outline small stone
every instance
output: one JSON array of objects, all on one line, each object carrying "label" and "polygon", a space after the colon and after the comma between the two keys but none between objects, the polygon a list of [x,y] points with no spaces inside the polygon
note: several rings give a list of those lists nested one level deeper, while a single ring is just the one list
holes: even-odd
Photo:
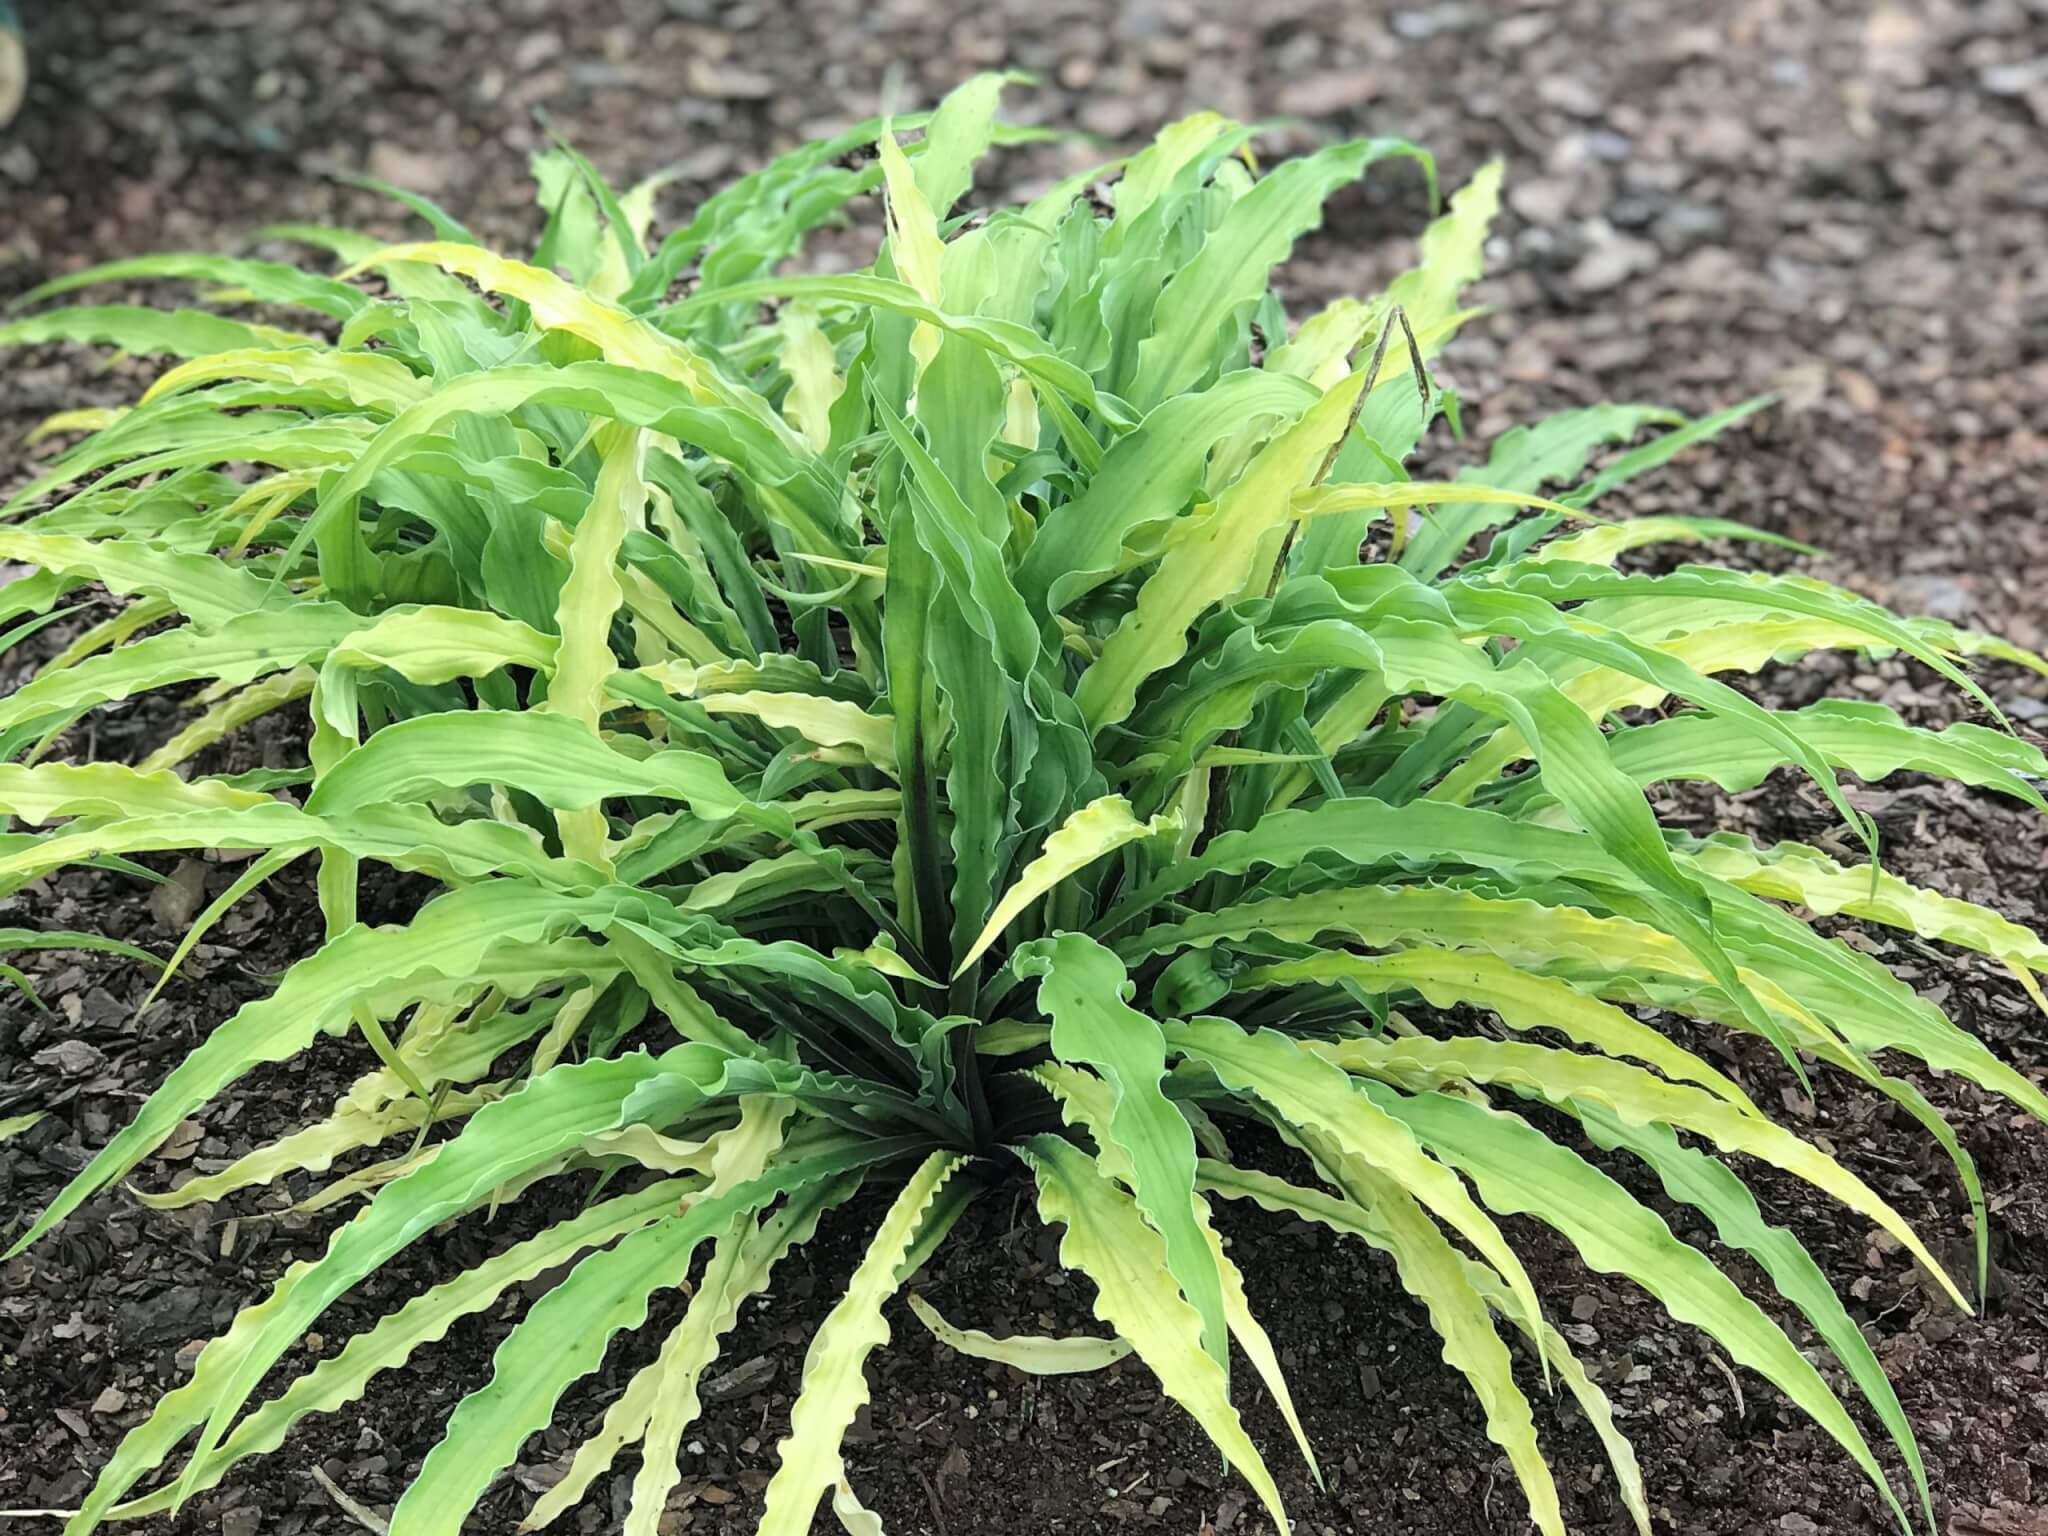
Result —
[{"label": "small stone", "polygon": [[203,1138],[203,1130],[198,1120],[186,1119],[177,1124],[159,1148],[156,1155],[160,1160],[171,1162],[181,1162],[189,1160],[197,1150]]},{"label": "small stone", "polygon": [[406,189],[430,195],[446,190],[452,178],[453,166],[448,158],[417,151],[395,142],[383,141],[372,145],[367,161],[367,172],[372,177]]},{"label": "small stone", "polygon": [[96,1416],[106,1416],[120,1412],[127,1405],[127,1394],[117,1387],[109,1385],[98,1394],[90,1406],[90,1411]]},{"label": "small stone", "polygon": [[701,59],[693,59],[687,71],[689,89],[696,95],[717,99],[746,100],[764,100],[773,96],[777,88],[774,78],[764,73],[730,68],[711,64]]},{"label": "small stone", "polygon": [[92,1046],[80,1040],[67,1039],[35,1053],[31,1058],[34,1064],[55,1069],[67,1076],[81,1076],[96,1070],[104,1059],[102,1053]]},{"label": "small stone", "polygon": [[221,1536],[257,1536],[261,1528],[261,1511],[247,1506],[226,1512],[221,1518],[219,1528]]},{"label": "small stone", "polygon": [[1591,119],[1601,115],[1606,103],[1604,95],[1584,79],[1566,75],[1549,75],[1542,79],[1537,88],[1537,94],[1545,103],[1575,117]]},{"label": "small stone", "polygon": [[2025,1460],[2007,1457],[2001,1462],[1998,1475],[1999,1489],[2005,1496],[2022,1505],[2030,1503],[2032,1492],[2032,1470]]},{"label": "small stone", "polygon": [[1078,114],[1081,126],[1110,140],[1120,140],[1131,136],[1144,120],[1144,112],[1139,104],[1125,97],[1111,95],[1098,97],[1087,103]]},{"label": "small stone", "polygon": [[1726,216],[1721,209],[1713,205],[1679,200],[1667,206],[1657,216],[1653,229],[1660,239],[1671,245],[1689,247],[1718,238],[1724,233],[1727,223]]},{"label": "small stone", "polygon": [[1658,249],[1649,242],[1611,232],[1596,242],[1573,269],[1568,279],[1572,287],[1581,293],[1592,294],[1608,292],[1635,276],[1654,267],[1659,259]]},{"label": "small stone", "polygon": [[1533,225],[1544,227],[1558,225],[1566,219],[1570,211],[1575,189],[1571,181],[1561,178],[1532,178],[1511,184],[1506,198],[1513,211]]},{"label": "small stone", "polygon": [[1367,68],[1326,72],[1309,76],[1288,86],[1283,93],[1282,99],[1287,110],[1308,117],[1325,116],[1365,105],[1379,93],[1380,83],[1376,74]]},{"label": "small stone", "polygon": [[194,859],[181,859],[169,879],[151,890],[148,900],[149,911],[165,929],[183,934],[206,902],[206,864]]},{"label": "small stone", "polygon": [[2024,96],[2035,90],[2048,87],[2048,54],[2029,61],[1988,67],[1980,72],[1979,79],[1984,89],[1994,95],[2007,96]]},{"label": "small stone", "polygon": [[779,1372],[777,1362],[770,1356],[757,1356],[704,1383],[700,1395],[704,1403],[715,1403],[746,1395],[771,1383]]},{"label": "small stone", "polygon": [[1836,383],[1842,396],[1854,410],[1863,415],[1875,415],[1881,407],[1883,398],[1876,384],[1867,374],[1855,369],[1844,368],[1836,371]]}]

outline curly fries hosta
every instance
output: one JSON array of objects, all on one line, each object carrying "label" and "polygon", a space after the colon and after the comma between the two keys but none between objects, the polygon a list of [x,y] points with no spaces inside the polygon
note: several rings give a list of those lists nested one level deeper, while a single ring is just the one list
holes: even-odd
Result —
[{"label": "curly fries hosta", "polygon": [[[534,1277],[574,1264],[503,1336],[490,1383],[462,1400],[392,1516],[398,1536],[449,1532],[659,1290],[689,1286],[688,1308],[525,1523],[548,1525],[637,1447],[629,1533],[653,1532],[722,1335],[832,1206],[880,1189],[887,1213],[811,1345],[759,1529],[808,1532],[821,1504],[873,1532],[840,1458],[888,1305],[980,1192],[1024,1178],[1112,1338],[997,1340],[910,1305],[950,1345],[1035,1370],[1092,1369],[1134,1353],[1285,1525],[1278,1489],[1232,1402],[1263,1389],[1302,1439],[1278,1362],[1213,1222],[1217,1200],[1244,1200],[1355,1236],[1390,1257],[1471,1388],[1542,1532],[1563,1529],[1525,1384],[1561,1382],[1601,1437],[1634,1523],[1649,1529],[1637,1463],[1495,1218],[1547,1222],[1598,1271],[1627,1276],[1802,1408],[1868,1472],[1905,1529],[1932,1512],[1914,1438],[1872,1349],[1796,1238],[1767,1222],[1724,1152],[1784,1169],[1893,1234],[1964,1307],[1968,1298],[1883,1197],[1653,1021],[1688,1015],[1884,1093],[1949,1153],[1985,1240],[1979,1182],[1941,1114],[1888,1064],[1909,1056],[2048,1117],[2042,1092],[1864,953],[1816,933],[1795,908],[1881,922],[1996,957],[2033,986],[2048,947],[1999,915],[1810,848],[1661,828],[1644,787],[1681,778],[1748,788],[1782,766],[1811,775],[1874,854],[1837,773],[1935,772],[2042,808],[2043,755],[1992,725],[1923,730],[1868,702],[1767,710],[1717,678],[1821,648],[1914,656],[1996,715],[1965,660],[2039,658],[1805,579],[1695,565],[1627,575],[1626,550],[1747,532],[1708,518],[1603,519],[1600,496],[1754,408],[1693,422],[1644,406],[1579,409],[1503,435],[1485,466],[1436,484],[1403,471],[1443,400],[1417,376],[1462,321],[1501,175],[1483,168],[1422,235],[1419,264],[1372,301],[1340,301],[1292,326],[1268,280],[1332,193],[1384,160],[1431,161],[1400,140],[1343,142],[1255,175],[1245,127],[1205,113],[1171,125],[1144,152],[1015,205],[961,213],[977,158],[1004,139],[989,76],[924,115],[802,148],[736,183],[650,249],[651,187],[616,195],[568,151],[541,158],[547,231],[530,263],[492,254],[443,211],[411,198],[435,238],[394,248],[325,226],[282,229],[344,270],[179,254],[113,264],[45,285],[0,341],[92,341],[181,359],[130,410],[69,413],[54,429],[88,432],[6,505],[0,557],[35,568],[0,594],[15,645],[96,584],[126,600],[0,703],[0,808],[28,827],[0,841],[7,888],[86,860],[148,877],[135,855],[217,848],[258,852],[185,940],[293,860],[316,860],[325,939],[193,1051],[15,1244],[17,1253],[118,1180],[247,1072],[359,1031],[370,1069],[324,1118],[151,1201],[215,1201],[360,1154],[315,1199],[364,1201],[317,1259],[294,1265],[122,1442],[67,1530],[176,1506]],[[254,1390],[342,1292],[450,1219],[482,1221],[556,1180],[581,1209],[412,1299],[264,1401]],[[1801,1312],[1904,1458],[1904,1502],[1830,1382],[1736,1283],[1528,1110],[1641,1162]],[[45,749],[94,708],[164,687],[187,690],[185,726],[138,765],[58,762]],[[877,261],[854,275],[782,276],[807,231],[879,190],[888,224]],[[306,712],[306,762],[233,776],[196,771],[204,749],[266,715]],[[143,277],[197,280],[212,308],[39,307],[59,292]],[[447,887],[396,927],[356,920],[365,860]],[[1292,1179],[1244,1165],[1250,1122],[1299,1152]],[[1595,450],[1657,433],[1582,480]],[[219,314],[256,300],[294,329]]]}]

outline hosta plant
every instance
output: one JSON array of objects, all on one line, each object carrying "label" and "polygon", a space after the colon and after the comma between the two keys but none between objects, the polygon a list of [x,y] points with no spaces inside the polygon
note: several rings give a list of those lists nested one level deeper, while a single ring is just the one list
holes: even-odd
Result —
[{"label": "hosta plant", "polygon": [[[1454,481],[1414,481],[1405,468],[1447,404],[1427,365],[1464,319],[1501,173],[1482,168],[1421,235],[1418,263],[1381,294],[1290,321],[1270,280],[1331,195],[1384,161],[1434,170],[1403,141],[1343,142],[1258,173],[1245,127],[1205,113],[1023,205],[962,211],[977,159],[1003,140],[992,76],[966,84],[930,116],[867,124],[748,175],[650,247],[651,187],[616,195],[572,152],[540,159],[546,234],[528,262],[501,257],[417,198],[434,238],[393,247],[327,227],[273,232],[330,252],[341,270],[184,254],[120,263],[46,284],[0,340],[97,342],[180,359],[129,410],[73,413],[54,428],[89,431],[6,503],[0,557],[34,569],[0,594],[12,645],[101,588],[124,599],[0,703],[0,807],[24,825],[0,845],[10,887],[81,862],[148,876],[138,857],[176,849],[255,851],[170,964],[230,905],[295,860],[314,860],[325,932],[262,998],[220,1022],[13,1245],[18,1252],[119,1180],[240,1077],[330,1036],[361,1035],[366,1072],[324,1118],[150,1201],[214,1201],[346,1160],[308,1203],[361,1202],[318,1258],[291,1267],[122,1442],[67,1530],[177,1505],[535,1277],[567,1269],[502,1336],[490,1382],[460,1402],[391,1517],[399,1536],[449,1532],[658,1291],[687,1288],[687,1308],[525,1522],[546,1526],[635,1449],[630,1533],[653,1532],[722,1335],[828,1210],[865,1191],[873,1237],[809,1347],[759,1529],[802,1533],[827,1501],[853,1531],[874,1531],[840,1459],[892,1301],[978,1194],[1028,1186],[1108,1332],[1098,1339],[997,1339],[911,1304],[954,1347],[1046,1370],[1142,1361],[1284,1526],[1279,1488],[1232,1406],[1258,1383],[1302,1439],[1283,1376],[1215,1221],[1219,1201],[1245,1201],[1351,1235],[1388,1255],[1466,1379],[1541,1531],[1563,1528],[1527,1391],[1561,1382],[1607,1447],[1622,1502],[1648,1530],[1637,1463],[1496,1218],[1521,1213],[1554,1227],[1597,1270],[1629,1277],[1806,1412],[1867,1471],[1904,1527],[1932,1514],[1914,1438],[1872,1349],[1797,1238],[1767,1220],[1726,1153],[1783,1169],[1892,1234],[1963,1307],[1969,1295],[1876,1190],[1772,1116],[1699,1045],[1718,1030],[1767,1041],[1791,1082],[1822,1066],[1896,1102],[1952,1159],[1984,1244],[1984,1202],[1966,1150],[1896,1063],[1905,1056],[2048,1115],[2038,1088],[1860,950],[1816,933],[1807,915],[1843,913],[1986,953],[2033,985],[2048,949],[2021,927],[1888,874],[1837,773],[1933,772],[2040,807],[2044,757],[2005,731],[1965,660],[2026,654],[1799,577],[1621,560],[1636,547],[1742,534],[1718,520],[1602,517],[1603,494],[1733,420],[1600,405],[1510,431]],[[437,1228],[567,1189],[563,1218],[423,1292],[260,1401],[254,1391],[340,1295]],[[1774,712],[1721,679],[1822,648],[1917,657],[1992,719],[1929,732],[1865,701]],[[1693,778],[1744,789],[1782,766],[1812,776],[1848,828],[1833,852],[1661,828],[1645,786]],[[1764,1273],[1896,1445],[1910,1486],[1895,1493],[1843,1397],[1773,1317],[1597,1164],[1633,1157]],[[157,689],[180,690],[186,723],[138,764],[65,760],[89,711]],[[887,216],[874,264],[848,275],[787,275],[806,232],[872,194]],[[304,763],[229,776],[201,771],[210,745],[275,714],[306,720]],[[61,292],[152,277],[198,282],[205,308],[46,307]],[[445,886],[401,925],[356,920],[366,861]]]}]

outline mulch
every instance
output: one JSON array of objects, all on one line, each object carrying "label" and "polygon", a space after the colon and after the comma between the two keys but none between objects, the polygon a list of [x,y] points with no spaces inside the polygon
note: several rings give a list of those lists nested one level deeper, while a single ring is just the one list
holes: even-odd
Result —
[{"label": "mulch", "polygon": [[[916,107],[976,67],[1029,69],[1014,115],[1123,143],[1194,107],[1283,118],[1272,153],[1342,131],[1402,134],[1436,150],[1449,186],[1502,153],[1510,187],[1476,321],[1444,360],[1475,443],[1546,411],[1611,397],[1706,410],[1769,391],[1778,405],[1616,500],[1611,510],[1730,515],[1825,546],[1804,568],[1895,604],[2048,646],[2048,356],[2048,16],[2018,0],[1749,0],[1507,9],[1479,4],[1023,0],[960,10],[923,0],[282,0],[28,4],[34,80],[23,117],[0,137],[0,296],[87,261],[169,247],[245,249],[265,221],[320,218],[399,232],[386,205],[323,176],[361,169],[428,193],[515,249],[534,237],[523,159],[558,129],[619,181],[679,164],[666,212],[779,148],[891,103]],[[1260,1531],[1265,1516],[1140,1368],[1039,1380],[954,1355],[899,1309],[848,1457],[854,1483],[894,1533]],[[168,1214],[110,1194],[0,1274],[0,1506],[74,1504],[118,1440],[236,1310],[323,1243],[333,1218],[285,1214],[302,1175],[275,1191]],[[2048,1130],[1959,1082],[1917,1073],[1978,1162],[1994,1213],[1992,1294],[1979,1318],[1956,1315],[1898,1250],[1767,1170],[1753,1170],[1764,1207],[1810,1245],[1874,1343],[1918,1430],[1948,1536],[2045,1536],[2048,1524]],[[1375,1255],[1296,1224],[1230,1209],[1229,1232],[1323,1465],[1319,1490],[1292,1454],[1280,1419],[1246,1387],[1247,1417],[1303,1531],[1443,1535],[1527,1529],[1517,1489],[1421,1314]],[[1660,1529],[1700,1536],[1880,1532],[1892,1524],[1846,1458],[1777,1397],[1625,1285],[1587,1272],[1543,1228],[1513,1224],[1540,1287],[1638,1445]],[[29,968],[54,1014],[0,998],[0,1116],[33,1106],[53,1114],[0,1149],[0,1205],[20,1216],[42,1205],[197,1038],[318,940],[309,873],[294,868],[240,906],[145,1015],[146,971],[108,956],[40,955]],[[510,1307],[467,1321],[407,1370],[149,1530],[248,1536],[355,1531],[311,1469],[372,1509],[388,1509],[462,1393],[486,1380]],[[663,1531],[750,1532],[812,1328],[854,1264],[878,1209],[863,1199],[839,1211],[731,1335]],[[1898,873],[2048,928],[2048,826],[1996,798],[1903,775],[1855,790]],[[1884,1102],[1824,1078],[1811,1102],[1765,1052],[1720,1043],[1720,1064],[1876,1185],[1960,1268],[1970,1240],[1954,1180]],[[918,1284],[949,1318],[996,1332],[1100,1329],[1018,1187],[981,1199]],[[300,1122],[366,1067],[359,1043],[328,1041],[288,1068],[257,1072],[136,1174],[145,1188],[216,1166]],[[164,951],[238,866],[168,858],[163,888],[82,870],[0,902],[0,925],[85,926]],[[1375,285],[1406,262],[1425,211],[1418,179],[1398,172],[1342,194],[1286,273],[1298,309]],[[2048,1061],[2048,1025],[1998,967],[1912,938],[1836,923],[2036,1079]],[[561,1212],[566,1190],[425,1243],[345,1297],[299,1350],[301,1365],[404,1298]],[[506,1532],[661,1335],[652,1325],[573,1391],[471,1527]],[[0,442],[57,408],[133,396],[142,369],[53,348],[10,355],[0,379]],[[1882,699],[1923,724],[1966,717],[1915,665],[1820,657],[1757,679],[1757,696],[1788,706],[1826,695]],[[1680,824],[1815,840],[1833,820],[1814,790],[1782,775],[1742,796],[1673,791],[1663,809]],[[1537,1407],[1574,1531],[1626,1530],[1597,1442],[1569,1405]],[[103,711],[91,750],[132,759],[170,726],[163,707]],[[1983,685],[2023,731],[2048,727],[2048,681],[1988,665]],[[1082,157],[1072,144],[1002,158],[991,179],[1028,190]],[[563,1528],[616,1530],[634,1461],[628,1455]],[[393,878],[365,890],[366,919],[402,919],[421,889]],[[227,767],[282,760],[292,741],[258,736]],[[1715,1252],[1762,1297],[1769,1287],[1743,1257]],[[1649,1204],[1670,1209],[1648,1178],[1614,1167]],[[1443,438],[1429,453],[1450,466],[1478,451]],[[1675,1227],[1715,1251],[1700,1223],[1676,1211]]]}]

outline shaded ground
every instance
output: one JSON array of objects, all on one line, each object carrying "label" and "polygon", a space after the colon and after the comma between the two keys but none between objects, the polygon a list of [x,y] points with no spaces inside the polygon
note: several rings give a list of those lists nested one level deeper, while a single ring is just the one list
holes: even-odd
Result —
[{"label": "shaded ground", "polygon": [[[620,181],[680,161],[668,209],[769,152],[894,100],[916,106],[973,68],[1009,63],[1038,73],[1016,115],[1126,140],[1194,106],[1303,118],[1282,147],[1326,131],[1400,133],[1434,147],[1452,184],[1493,153],[1510,157],[1510,201],[1483,298],[1499,306],[1446,359],[1479,440],[1542,411],[1601,398],[1647,398],[1701,410],[1770,388],[1782,407],[1661,475],[1627,505],[1740,516],[1830,547],[1811,568],[1898,604],[2047,644],[2048,466],[2048,19],[2014,0],[1605,5],[1138,4],[1018,0],[962,18],[926,0],[875,5],[616,0],[29,3],[35,81],[24,116],[0,141],[0,294],[92,259],[169,246],[234,247],[273,218],[388,219],[368,197],[319,180],[326,169],[366,169],[437,196],[488,233],[523,246],[535,226],[521,179],[538,109]],[[896,1533],[1262,1530],[1263,1519],[1139,1370],[1039,1383],[952,1356],[897,1311],[898,1343],[874,1367],[875,1401],[849,1454],[854,1480]],[[203,1339],[322,1236],[320,1221],[259,1219],[281,1201],[158,1216],[109,1197],[30,1257],[0,1269],[0,1505],[67,1503]],[[1929,1080],[1979,1164],[1995,1211],[1993,1296],[1977,1321],[1932,1303],[1909,1263],[1773,1178],[1758,1187],[1848,1292],[1921,1432],[1943,1527],[1955,1536],[2040,1536],[2048,1521],[2048,1134],[1971,1090]],[[1292,1226],[1239,1216],[1232,1232],[1323,1461],[1328,1493],[1288,1469],[1289,1506],[1309,1531],[1468,1533],[1523,1530],[1519,1500],[1465,1393],[1384,1264]],[[1538,1278],[1639,1445],[1661,1529],[1698,1533],[1879,1531],[1888,1523],[1839,1451],[1625,1288],[1588,1275],[1530,1228]],[[200,1033],[316,938],[308,888],[288,876],[242,907],[139,1024],[140,969],[58,955],[36,970],[56,1021],[0,1000],[0,1116],[29,1104],[58,1112],[0,1155],[0,1202],[17,1214],[41,1205]],[[299,1435],[162,1529],[242,1535],[353,1530],[307,1471],[314,1462],[358,1500],[387,1507],[461,1393],[485,1379],[502,1317],[462,1325],[421,1370]],[[845,1210],[729,1342],[735,1376],[694,1435],[665,1531],[749,1531],[811,1325],[835,1296],[875,1211]],[[1900,778],[1862,792],[1900,873],[2048,924],[2048,828],[1986,797]],[[950,1317],[994,1330],[1085,1327],[1086,1303],[1051,1265],[1053,1241],[1006,1190],[980,1202],[922,1286]],[[1771,1062],[1743,1055],[1725,1064],[1831,1144],[1950,1253],[1968,1244],[1952,1181],[1875,1101],[1828,1081],[1807,1107]],[[1290,273],[1301,305],[1370,286],[1404,261],[1424,209],[1400,173],[1341,197]],[[287,1128],[361,1068],[360,1052],[329,1044],[292,1071],[257,1075],[140,1180],[156,1186]],[[1883,937],[1887,960],[2038,1079],[2048,1028],[2001,972],[1929,946]],[[168,948],[181,906],[89,873],[0,904],[0,924],[87,926]],[[0,377],[0,442],[59,407],[132,395],[142,375],[53,351],[10,356]],[[1765,697],[1876,696],[1933,723],[1955,707],[1902,664],[1814,663],[1761,681]],[[1539,1405],[1575,1531],[1625,1530],[1589,1431]],[[346,1299],[311,1352],[486,1249],[464,1228]],[[1687,795],[1673,808],[1778,836],[1820,837],[1830,820],[1812,792],[1778,780],[1730,806]],[[533,1490],[642,1357],[623,1349],[570,1399],[513,1481]],[[2048,722],[2043,680],[1993,668],[1985,686],[2024,725]],[[113,714],[96,750],[131,756],[168,722]],[[502,1485],[473,1528],[509,1531],[530,1494]],[[1036,182],[1069,164],[1061,151],[1001,161],[997,176]],[[1280,1469],[1285,1430],[1262,1408],[1251,1426]],[[194,864],[186,897],[223,888],[234,868]],[[408,890],[370,892],[366,918],[402,916]],[[492,1247],[552,1213],[508,1211]],[[616,1529],[601,1497],[564,1525]]]}]

